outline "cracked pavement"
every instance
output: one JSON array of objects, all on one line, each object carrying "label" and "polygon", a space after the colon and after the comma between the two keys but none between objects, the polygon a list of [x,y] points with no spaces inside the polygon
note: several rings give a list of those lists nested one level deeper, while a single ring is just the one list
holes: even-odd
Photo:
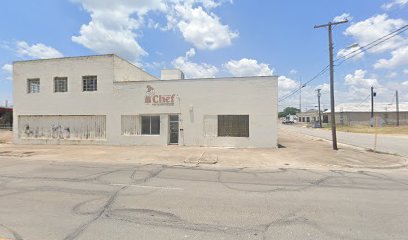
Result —
[{"label": "cracked pavement", "polygon": [[390,170],[331,170],[290,168],[258,169],[146,164],[125,164],[82,162],[38,161],[20,159],[2,158],[0,162],[0,239],[61,239],[65,240],[80,239],[351,239],[405,239],[408,234],[408,173],[406,169]]}]

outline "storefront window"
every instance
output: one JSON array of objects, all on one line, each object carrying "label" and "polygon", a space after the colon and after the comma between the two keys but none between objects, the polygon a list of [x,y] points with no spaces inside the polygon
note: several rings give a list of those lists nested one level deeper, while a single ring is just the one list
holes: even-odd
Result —
[{"label": "storefront window", "polygon": [[142,135],[160,135],[160,116],[142,116]]},{"label": "storefront window", "polygon": [[249,115],[218,115],[218,136],[221,137],[249,137]]}]

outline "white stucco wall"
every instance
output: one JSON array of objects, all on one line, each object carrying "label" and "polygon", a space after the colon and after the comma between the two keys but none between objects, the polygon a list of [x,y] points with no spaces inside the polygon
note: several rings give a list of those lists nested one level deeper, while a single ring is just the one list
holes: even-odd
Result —
[{"label": "white stucco wall", "polygon": [[115,81],[143,81],[152,80],[156,80],[159,79],[155,77],[135,66],[123,59],[117,56],[113,55],[113,67],[114,77]]},{"label": "white stucco wall", "polygon": [[[180,114],[181,122],[179,127],[185,130],[180,132],[179,144],[190,146],[273,147],[277,147],[277,77],[259,77],[237,78],[166,80],[142,79],[143,74],[131,65],[123,61],[117,61],[113,55],[18,62],[14,63],[14,135],[16,143],[77,143],[123,145],[168,145],[168,114]],[[85,141],[24,139],[18,138],[18,115],[106,115],[106,140],[89,140]],[[249,115],[249,137],[204,137],[204,115]],[[148,115],[161,115],[161,127],[160,136],[121,136],[121,115]],[[174,105],[158,106],[145,103],[147,85],[154,87],[156,95],[176,95]],[[98,92],[82,92],[82,79],[83,75],[98,75]],[[53,93],[53,80],[55,76],[68,77],[68,93]],[[27,78],[40,78],[40,93],[27,94]]]}]

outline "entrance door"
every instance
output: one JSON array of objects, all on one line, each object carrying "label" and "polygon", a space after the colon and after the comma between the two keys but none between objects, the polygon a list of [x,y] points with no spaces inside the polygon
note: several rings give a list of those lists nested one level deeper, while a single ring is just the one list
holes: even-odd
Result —
[{"label": "entrance door", "polygon": [[179,142],[179,115],[169,115],[169,144],[178,144]]}]

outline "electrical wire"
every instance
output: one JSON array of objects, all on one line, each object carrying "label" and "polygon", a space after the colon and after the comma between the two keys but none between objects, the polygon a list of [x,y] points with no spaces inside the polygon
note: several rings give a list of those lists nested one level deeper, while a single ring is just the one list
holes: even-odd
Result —
[{"label": "electrical wire", "polygon": [[279,99],[278,102],[281,102],[292,96],[298,92],[303,88],[309,83],[313,81],[322,75],[326,73],[329,69],[329,65],[328,65],[317,74],[309,80],[304,83],[298,88],[287,94]]},{"label": "electrical wire", "polygon": [[394,37],[399,35],[407,30],[408,30],[408,25],[406,25],[390,33],[379,38],[374,41],[355,50],[333,61],[336,62],[342,60],[339,64],[336,64],[336,66],[339,66],[349,59],[354,57],[362,53],[367,51],[372,48],[377,46],[386,41]]},{"label": "electrical wire", "polygon": [[[334,65],[339,66],[349,59],[354,57],[384,42],[408,30],[408,25],[404,25],[404,26],[394,31],[379,38],[368,44],[341,57],[334,60],[333,63],[342,60],[339,64]],[[307,81],[298,88],[287,94],[279,99],[278,102],[281,102],[287,99],[297,93],[309,83],[315,80],[329,70],[329,65],[328,65],[324,68],[317,74],[309,80]]]},{"label": "electrical wire", "polygon": [[364,100],[359,103],[360,104],[355,105],[355,107],[357,107],[361,106],[364,102],[368,100],[368,99],[371,95],[370,93]]}]

